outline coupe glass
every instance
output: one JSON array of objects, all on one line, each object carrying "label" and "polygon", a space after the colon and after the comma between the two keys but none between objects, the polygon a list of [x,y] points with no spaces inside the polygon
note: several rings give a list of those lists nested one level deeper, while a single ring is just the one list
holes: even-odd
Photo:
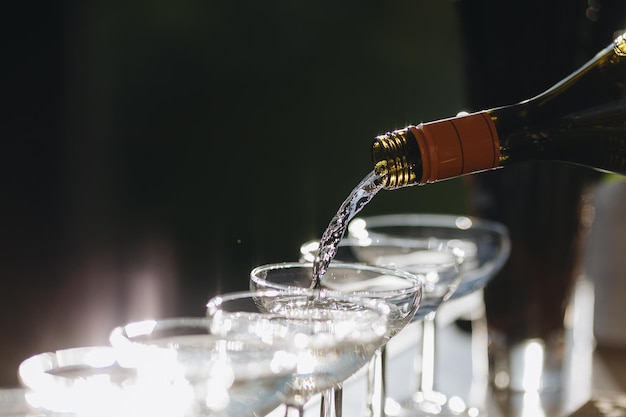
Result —
[{"label": "coupe glass", "polygon": [[[323,289],[337,293],[367,299],[375,299],[385,303],[392,307],[386,340],[390,339],[407,325],[418,310],[421,301],[422,287],[425,277],[400,270],[347,262],[331,262],[321,283]],[[251,273],[250,287],[254,290],[274,289],[284,291],[296,288],[307,288],[311,285],[313,274],[313,263],[300,263],[283,263],[262,265],[253,269]],[[384,364],[384,348],[386,344],[381,344],[375,353],[369,365],[368,378],[368,397],[367,411],[369,415],[380,415],[385,397],[383,376]],[[341,403],[342,387],[340,383],[331,390],[322,394],[322,414],[329,414],[328,408],[336,407],[335,414],[341,414]]]},{"label": "coupe glass", "polygon": [[117,363],[113,349],[109,346],[86,346],[41,353],[30,357],[21,362],[18,369],[19,380],[25,391],[24,395],[27,403],[32,410],[25,415],[31,415],[34,409],[38,415],[57,415],[83,417],[102,417],[126,415],[133,401],[135,372],[124,368]]},{"label": "coupe glass", "polygon": [[134,400],[139,406],[136,413],[130,415],[196,417],[231,417],[247,415],[265,415],[282,403],[296,365],[296,350],[291,340],[284,335],[284,328],[280,324],[267,321],[247,321],[239,327],[243,330],[235,334],[216,333],[213,329],[214,324],[210,318],[181,317],[168,319],[139,321],[118,327],[111,332],[110,339],[120,365],[137,373],[134,386],[142,389]]},{"label": "coupe glass", "polygon": [[[357,262],[405,270],[423,277],[423,291],[420,306],[411,320],[419,326],[422,334],[429,330],[429,321],[443,301],[451,297],[458,285],[460,280],[458,251],[439,242],[416,239],[376,236],[378,237],[361,239],[343,238],[338,247],[333,262]],[[374,368],[372,377],[370,380],[368,396],[369,400],[370,415],[381,416],[385,414],[385,409],[397,408],[397,403],[387,397],[386,380],[386,348],[381,354],[381,363],[379,369]],[[433,338],[422,338],[422,379],[426,385],[433,372],[432,352],[434,347],[430,343]],[[301,245],[301,258],[305,261],[315,258],[319,244],[314,240]],[[371,404],[377,404],[378,408],[374,408]]]},{"label": "coupe glass", "polygon": [[365,365],[384,342],[388,331],[388,318],[397,314],[398,309],[377,301],[342,295],[326,290],[314,290],[307,289],[294,291],[258,291],[230,293],[214,297],[207,305],[207,316],[212,318],[214,332],[227,335],[237,334],[245,330],[245,320],[255,321],[260,320],[281,324],[285,335],[292,339],[297,349],[296,369],[292,374],[285,400],[285,416],[303,416],[305,405],[314,395],[341,383]]},{"label": "coupe glass", "polygon": [[[438,247],[445,246],[459,257],[461,279],[455,291],[451,293],[449,299],[457,299],[482,290],[487,283],[505,263],[510,253],[510,242],[507,228],[499,223],[482,219],[463,216],[427,214],[392,214],[386,215],[354,218],[348,227],[348,237],[359,240],[386,237],[402,239],[418,239]],[[458,395],[448,397],[435,389],[434,373],[436,335],[435,312],[425,317],[423,337],[423,364],[427,366],[422,369],[419,388],[409,399],[396,403],[386,411],[390,415],[414,416],[477,415],[481,412],[477,407],[470,406]],[[487,346],[485,316],[472,317],[472,337],[478,339],[471,341],[473,345]]]}]

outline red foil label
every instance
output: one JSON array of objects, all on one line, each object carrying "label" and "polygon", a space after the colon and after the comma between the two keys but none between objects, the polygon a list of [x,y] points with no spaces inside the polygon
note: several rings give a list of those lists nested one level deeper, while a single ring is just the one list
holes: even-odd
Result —
[{"label": "red foil label", "polygon": [[422,184],[459,176],[470,173],[494,168],[499,165],[500,152],[498,135],[495,126],[488,113],[480,112],[408,127],[415,137],[422,152],[422,161],[423,167]]}]

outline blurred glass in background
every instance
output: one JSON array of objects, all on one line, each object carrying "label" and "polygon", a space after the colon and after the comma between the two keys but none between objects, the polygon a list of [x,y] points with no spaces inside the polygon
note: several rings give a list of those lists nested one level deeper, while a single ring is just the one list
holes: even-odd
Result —
[{"label": "blurred glass in background", "polygon": [[[577,285],[583,277],[584,252],[593,216],[592,192],[603,174],[585,168],[559,163],[534,162],[468,177],[473,214],[502,222],[509,228],[513,249],[507,264],[485,290],[485,301],[489,331],[490,366],[493,387],[505,394],[499,396],[505,414],[513,416],[528,412],[547,416],[563,414],[563,398],[566,387],[566,356],[571,347],[566,346],[568,320],[566,315]],[[567,0],[546,2],[537,0],[506,2],[490,0],[464,0],[458,2],[466,55],[467,98],[471,110],[500,106],[530,98],[547,89],[582,65],[613,40],[626,26],[626,2],[609,0],[571,2]],[[519,399],[530,392],[537,394],[536,410],[520,408]],[[572,372],[584,375],[584,364],[572,364]],[[620,256],[615,251],[608,256]],[[583,340],[591,345],[593,340]]]}]

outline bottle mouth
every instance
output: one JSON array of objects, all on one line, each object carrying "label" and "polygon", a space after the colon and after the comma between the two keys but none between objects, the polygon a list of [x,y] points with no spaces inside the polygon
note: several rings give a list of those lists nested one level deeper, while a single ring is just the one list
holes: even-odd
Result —
[{"label": "bottle mouth", "polygon": [[417,147],[416,141],[406,136],[409,134],[408,128],[384,134],[376,137],[373,142],[371,151],[374,168],[375,173],[380,177],[385,189],[395,189],[412,185],[418,184],[421,177],[421,172],[420,153]]}]

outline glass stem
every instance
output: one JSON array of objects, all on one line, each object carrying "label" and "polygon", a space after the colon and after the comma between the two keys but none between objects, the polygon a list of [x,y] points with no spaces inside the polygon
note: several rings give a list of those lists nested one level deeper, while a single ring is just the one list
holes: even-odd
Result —
[{"label": "glass stem", "polygon": [[335,387],[327,389],[322,393],[321,400],[321,407],[320,409],[321,417],[342,417],[342,399],[343,393],[342,384],[340,384]]},{"label": "glass stem", "polygon": [[422,366],[420,384],[420,391],[425,394],[433,392],[434,388],[435,370],[436,328],[435,317],[435,312],[427,314],[422,321]]},{"label": "glass stem", "polygon": [[303,417],[304,415],[304,406],[299,405],[295,405],[285,404],[285,417]]},{"label": "glass stem", "polygon": [[488,380],[489,366],[488,359],[488,355],[485,350],[489,343],[488,332],[488,325],[484,303],[481,303],[480,308],[475,310],[476,316],[471,319],[471,330],[472,366],[472,374],[475,378]]},{"label": "glass stem", "polygon": [[384,410],[386,398],[386,383],[385,379],[386,359],[386,350],[384,346],[383,348],[377,350],[369,364],[367,375],[367,405],[367,417],[385,417]]}]

